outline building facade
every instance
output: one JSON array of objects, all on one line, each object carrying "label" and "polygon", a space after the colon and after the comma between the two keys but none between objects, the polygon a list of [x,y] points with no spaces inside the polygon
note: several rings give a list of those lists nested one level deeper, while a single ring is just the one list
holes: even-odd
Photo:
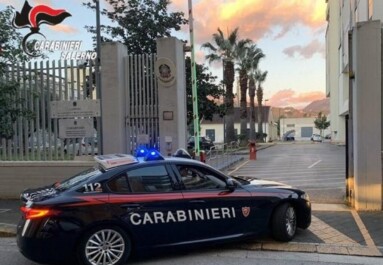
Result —
[{"label": "building facade", "polygon": [[[218,143],[225,143],[225,118],[218,115],[214,115],[212,121],[207,120],[201,121],[201,135],[209,137],[213,142]],[[278,139],[277,130],[277,125],[272,114],[271,107],[269,106],[263,106],[261,110],[262,114],[263,123],[262,124],[263,132],[267,134],[266,141],[274,141]],[[234,112],[234,126],[237,136],[240,132],[240,109],[235,107]],[[255,106],[255,131],[258,132],[257,115],[259,108]],[[248,121],[247,126],[249,132],[250,124]],[[250,112],[248,108],[248,116]]]},{"label": "building facade", "polygon": [[[293,136],[295,140],[300,141],[310,141],[313,134],[317,134],[320,135],[321,133],[315,126],[314,122],[316,118],[312,117],[306,117],[304,118],[281,118],[280,121],[280,136],[279,134],[281,140],[285,140],[285,138],[289,136]],[[325,137],[332,134],[330,129],[327,129],[322,132],[322,137]]]},{"label": "building facade", "polygon": [[383,1],[377,0],[327,0],[326,19],[328,23],[326,33],[326,93],[330,100],[330,113],[332,142],[346,142],[346,193],[349,203],[357,209],[362,210],[382,210],[383,183],[382,176],[382,86],[382,31],[383,11]]}]

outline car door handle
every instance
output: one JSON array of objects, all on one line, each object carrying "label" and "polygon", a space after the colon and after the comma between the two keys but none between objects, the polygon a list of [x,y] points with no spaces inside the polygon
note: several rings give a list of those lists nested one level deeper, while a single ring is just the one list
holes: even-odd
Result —
[{"label": "car door handle", "polygon": [[207,202],[204,200],[193,200],[189,201],[191,203],[202,204]]},{"label": "car door handle", "polygon": [[139,204],[125,204],[120,206],[122,207],[120,208],[124,208],[128,210],[126,211],[131,211],[136,210],[141,208],[141,205]]}]

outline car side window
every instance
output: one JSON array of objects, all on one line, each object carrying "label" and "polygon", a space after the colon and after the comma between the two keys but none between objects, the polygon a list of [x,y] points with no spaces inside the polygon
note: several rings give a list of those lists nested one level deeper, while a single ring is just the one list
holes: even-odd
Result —
[{"label": "car side window", "polygon": [[177,168],[181,177],[182,182],[186,190],[204,190],[225,189],[226,185],[225,181],[219,177],[213,172],[205,168],[187,165],[178,165]]},{"label": "car side window", "polygon": [[167,171],[165,166],[161,165],[155,166],[149,166],[141,168],[126,171],[124,174],[112,180],[108,184],[109,188],[114,192],[124,193],[127,192],[139,193],[162,192],[168,192],[173,191],[173,183]]}]

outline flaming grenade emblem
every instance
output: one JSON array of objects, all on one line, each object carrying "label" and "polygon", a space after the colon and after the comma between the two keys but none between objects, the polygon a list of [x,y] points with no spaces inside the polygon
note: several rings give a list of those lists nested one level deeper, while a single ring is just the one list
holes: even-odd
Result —
[{"label": "flaming grenade emblem", "polygon": [[72,15],[63,9],[59,9],[55,10],[45,5],[39,5],[32,8],[26,0],[21,12],[16,12],[13,21],[13,26],[16,28],[30,28],[31,32],[26,35],[23,39],[22,44],[24,51],[29,55],[33,57],[37,57],[41,55],[37,51],[29,49],[27,44],[28,38],[35,34],[41,35],[45,38],[43,34],[39,32],[40,30],[40,25],[45,24],[52,25],[56,25],[61,23],[66,18]]}]

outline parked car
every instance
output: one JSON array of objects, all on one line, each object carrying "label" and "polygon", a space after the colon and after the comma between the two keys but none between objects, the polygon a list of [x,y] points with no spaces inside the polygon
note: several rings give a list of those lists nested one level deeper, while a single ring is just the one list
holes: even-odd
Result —
[{"label": "parked car", "polygon": [[146,254],[151,250],[170,248],[174,250],[187,246],[213,244],[230,240],[238,240],[270,233],[276,240],[289,241],[293,239],[298,228],[306,229],[311,224],[311,205],[308,195],[303,191],[277,182],[263,182],[251,177],[236,177],[228,176],[204,163],[190,159],[175,157],[164,157],[156,151],[144,151],[138,157],[122,154],[96,156],[95,161],[97,165],[66,180],[42,188],[25,190],[21,195],[22,205],[21,209],[22,215],[17,228],[17,243],[20,251],[27,258],[39,263],[84,264],[120,265],[125,263],[131,253]]},{"label": "parked car", "polygon": [[[209,138],[204,136],[200,136],[199,139],[200,139],[199,143],[201,151],[202,150],[209,150],[215,147],[213,141]],[[196,137],[192,136],[188,138],[187,148],[190,149],[194,149],[195,143],[195,138]]]},{"label": "parked car", "polygon": [[97,138],[80,138],[82,139],[75,141],[77,142],[71,142],[64,146],[64,153],[79,155],[89,155],[98,154],[98,143]]},{"label": "parked car", "polygon": [[62,142],[60,138],[57,138],[53,132],[49,132],[46,130],[39,130],[34,132],[29,136],[28,141],[28,148],[31,150],[50,150],[48,149],[54,150],[55,148],[59,148],[58,149],[62,148]]},{"label": "parked car", "polygon": [[311,141],[316,142],[322,142],[322,137],[318,134],[312,134],[311,139]]}]

